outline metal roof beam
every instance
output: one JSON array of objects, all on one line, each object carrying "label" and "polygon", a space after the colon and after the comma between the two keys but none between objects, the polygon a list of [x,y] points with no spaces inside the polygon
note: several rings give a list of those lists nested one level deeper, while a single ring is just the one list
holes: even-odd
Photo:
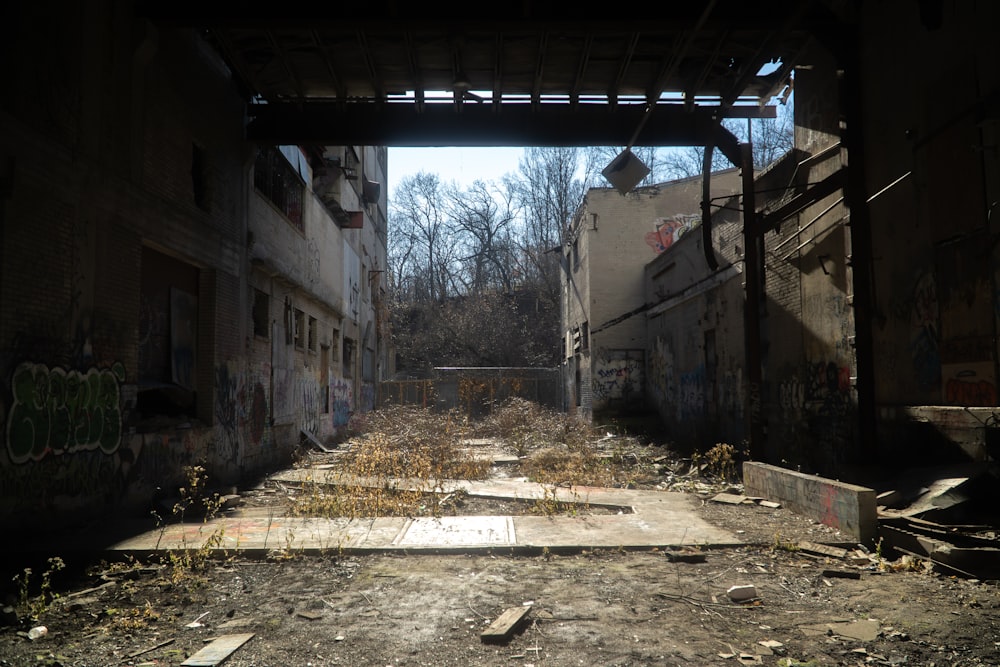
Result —
[{"label": "metal roof beam", "polygon": [[[504,106],[499,114],[488,105],[465,104],[461,113],[456,113],[452,104],[425,104],[421,113],[411,104],[352,103],[344,105],[314,103],[305,105],[289,104],[252,105],[248,111],[253,118],[247,129],[248,139],[263,143],[290,144],[421,146],[553,146],[626,145],[645,115],[645,105],[599,105],[572,105],[568,103],[526,104]],[[658,105],[643,129],[642,145],[656,146],[717,145],[729,157],[733,150],[727,137],[721,137],[717,116],[719,108],[707,107],[687,111],[680,105]],[[774,117],[774,107],[735,107],[727,112],[743,112],[754,117]]]}]

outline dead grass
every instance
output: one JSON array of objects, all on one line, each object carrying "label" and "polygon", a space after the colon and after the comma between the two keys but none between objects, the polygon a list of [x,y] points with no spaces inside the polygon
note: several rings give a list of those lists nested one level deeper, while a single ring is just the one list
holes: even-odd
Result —
[{"label": "dead grass", "polygon": [[305,493],[296,498],[291,513],[302,516],[351,517],[415,516],[429,513],[436,516],[442,512],[439,503],[444,480],[453,479],[484,479],[489,475],[490,461],[476,459],[457,445],[468,430],[453,413],[435,414],[423,409],[406,406],[394,406],[370,414],[365,426],[367,431],[351,439],[349,453],[344,456],[341,467],[335,474],[339,479],[337,485],[321,484],[316,479],[305,486]]},{"label": "dead grass", "polygon": [[[601,451],[598,445],[606,436],[584,422],[521,399],[512,399],[497,407],[482,421],[471,421],[457,412],[439,413],[411,406],[393,406],[368,414],[364,432],[349,440],[349,450],[337,470],[326,474],[326,479],[313,479],[295,500],[292,512],[299,516],[360,517],[440,515],[446,509],[440,505],[446,479],[484,480],[490,475],[491,461],[476,457],[461,445],[464,439],[490,438],[521,458],[519,474],[538,483],[556,486],[626,486],[643,464],[640,455]],[[543,510],[548,513],[573,510],[560,504],[546,503]],[[338,484],[327,484],[332,475]],[[628,438],[615,441],[631,443]]]}]

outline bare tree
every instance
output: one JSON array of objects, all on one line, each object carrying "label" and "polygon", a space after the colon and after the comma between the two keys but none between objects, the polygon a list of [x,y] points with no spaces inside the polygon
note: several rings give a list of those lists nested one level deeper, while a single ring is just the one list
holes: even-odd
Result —
[{"label": "bare tree", "polygon": [[516,213],[510,191],[495,184],[477,180],[465,191],[452,190],[448,198],[450,215],[463,256],[458,261],[468,269],[464,273],[464,285],[466,292],[477,294],[489,290],[499,290],[508,294],[514,287],[514,279],[517,263],[514,251],[513,229],[516,218]]},{"label": "bare tree", "polygon": [[[751,143],[755,170],[763,169],[793,148],[794,130],[791,112],[779,113],[776,119],[730,120],[723,121],[723,125],[741,141]],[[704,146],[689,146],[666,150],[664,158],[669,179],[685,178],[702,174],[705,150]],[[712,170],[717,171],[734,166],[718,151],[713,151]]]},{"label": "bare tree", "polygon": [[437,175],[421,172],[404,180],[394,195],[392,206],[392,218],[399,247],[390,249],[389,259],[399,287],[408,286],[412,299],[434,301],[445,299],[451,282],[451,268],[449,264],[451,244],[451,229],[446,215],[444,187]]}]

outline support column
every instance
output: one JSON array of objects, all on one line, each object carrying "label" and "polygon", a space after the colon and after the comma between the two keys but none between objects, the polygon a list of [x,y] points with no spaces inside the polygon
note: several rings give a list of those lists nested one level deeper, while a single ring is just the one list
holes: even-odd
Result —
[{"label": "support column", "polygon": [[762,383],[763,379],[761,345],[761,307],[764,282],[762,235],[758,234],[758,230],[754,184],[754,174],[752,148],[750,143],[740,144],[743,197],[743,212],[745,302],[745,352],[747,380],[747,393],[745,404],[750,457],[757,459],[764,458],[764,420],[762,400]]},{"label": "support column", "polygon": [[864,159],[863,114],[863,91],[858,43],[856,38],[852,38],[841,53],[839,90],[842,124],[842,144],[846,150],[845,163],[847,171],[846,202],[850,216],[851,254],[848,259],[852,275],[851,288],[855,334],[856,388],[858,412],[858,433],[854,451],[845,453],[847,459],[857,458],[863,452],[867,457],[874,453],[877,445],[873,337],[873,262],[871,222]]}]

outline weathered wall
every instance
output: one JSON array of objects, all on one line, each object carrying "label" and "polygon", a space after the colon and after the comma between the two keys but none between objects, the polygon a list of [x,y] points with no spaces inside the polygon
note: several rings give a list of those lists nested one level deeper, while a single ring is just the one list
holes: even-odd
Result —
[{"label": "weathered wall", "polygon": [[82,510],[148,500],[156,491],[182,479],[182,466],[204,461],[218,480],[241,473],[240,449],[225,442],[229,427],[217,415],[216,368],[240,353],[243,332],[241,313],[246,157],[242,136],[243,107],[218,58],[189,31],[161,33],[131,17],[91,5],[57,16],[22,5],[14,42],[4,44],[12,78],[0,110],[0,161],[5,165],[0,198],[0,367],[3,452],[0,456],[0,514],[6,520],[37,512]]},{"label": "weathered wall", "polygon": [[671,439],[689,448],[706,448],[722,441],[739,445],[744,437],[744,396],[743,293],[741,265],[737,262],[735,235],[739,234],[739,225],[725,220],[725,216],[717,215],[713,227],[713,243],[720,266],[718,273],[709,270],[700,233],[687,235],[646,266],[647,302],[655,304],[647,313],[647,398],[656,409]]},{"label": "weathered wall", "polygon": [[960,453],[978,459],[985,457],[985,422],[991,421],[998,404],[997,388],[998,234],[995,206],[1000,194],[997,114],[991,103],[982,102],[996,94],[1000,81],[996,65],[1000,47],[988,32],[1000,16],[1000,8],[992,4],[944,4],[939,27],[925,22],[916,8],[902,2],[865,6],[862,19],[868,27],[863,45],[864,58],[881,66],[865,68],[863,92],[867,99],[896,99],[891,111],[883,105],[869,104],[864,119],[865,141],[879,149],[866,152],[867,189],[870,197],[906,174],[910,174],[871,202],[876,316],[874,330],[876,393],[881,428],[880,447],[886,456],[906,455],[912,459],[925,454],[939,458]]},{"label": "weathered wall", "polygon": [[[221,57],[196,31],[137,20],[129,3],[89,3],[52,10],[22,2],[2,10],[9,39],[0,42],[0,53],[10,78],[0,102],[0,450],[0,522],[28,523],[34,514],[62,520],[74,514],[143,509],[187,481],[186,467],[203,465],[211,485],[246,481],[289,460],[304,430],[322,439],[333,438],[355,412],[374,406],[374,387],[391,358],[384,324],[386,193],[371,184],[385,181],[385,148],[279,147],[280,161],[259,170],[258,148],[245,141],[246,102]],[[313,167],[324,169],[326,150],[352,157],[365,182],[348,182],[337,167],[339,205],[360,213],[361,228],[347,229],[313,190]]]},{"label": "weathered wall", "polygon": [[[643,257],[651,261],[696,229],[701,217],[702,182],[699,177],[639,189],[625,196],[610,188],[590,189],[572,228],[580,254],[579,267],[575,272],[572,245],[566,258],[571,280],[563,288],[570,305],[567,314],[568,355],[573,356],[572,329],[586,323],[589,329],[589,350],[580,350],[576,366],[565,364],[568,383],[580,398],[580,412],[598,418],[617,412],[647,409],[646,386],[654,380],[646,376],[650,367],[645,317],[640,313],[647,302]],[[725,170],[712,179],[713,196],[732,194],[740,188],[737,170]],[[582,382],[589,374],[589,391],[581,391],[576,382]]]}]

